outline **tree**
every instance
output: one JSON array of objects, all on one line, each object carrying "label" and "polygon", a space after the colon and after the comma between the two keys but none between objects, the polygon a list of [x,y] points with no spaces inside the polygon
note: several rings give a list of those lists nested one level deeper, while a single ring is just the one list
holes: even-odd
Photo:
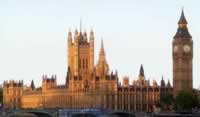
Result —
[{"label": "tree", "polygon": [[172,103],[173,105],[174,99],[172,94],[167,92],[168,93],[166,93],[162,95],[161,94],[160,101],[163,109],[165,106],[168,110],[170,105],[171,107]]},{"label": "tree", "polygon": [[176,97],[175,102],[175,110],[181,112],[191,112],[193,107],[197,107],[199,103],[198,98],[196,94],[196,93],[189,91],[180,91]]}]

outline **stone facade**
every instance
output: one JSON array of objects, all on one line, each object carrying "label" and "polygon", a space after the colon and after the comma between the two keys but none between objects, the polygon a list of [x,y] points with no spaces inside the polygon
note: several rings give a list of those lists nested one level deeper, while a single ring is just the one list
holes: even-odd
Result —
[{"label": "stone facade", "polygon": [[173,48],[172,50],[173,62],[173,80],[174,92],[174,96],[176,96],[179,91],[183,90],[187,90],[192,91],[193,87],[193,78],[192,74],[193,64],[193,42],[192,37],[189,32],[187,27],[187,23],[183,10],[180,19],[178,23],[178,27],[177,32],[174,37],[172,44]]},{"label": "stone facade", "polygon": [[[4,106],[11,108],[72,108],[76,109],[83,108],[98,108],[110,110],[131,111],[153,111],[153,106],[160,103],[160,95],[167,93],[172,93],[173,89],[169,81],[166,84],[162,77],[160,85],[154,80],[151,85],[150,80],[146,80],[143,66],[141,65],[139,72],[138,79],[133,81],[130,83],[128,77],[124,77],[122,84],[119,81],[117,72],[109,72],[109,66],[107,62],[104,48],[103,41],[101,43],[101,47],[97,64],[94,66],[94,40],[95,40],[93,31],[90,32],[88,37],[86,32],[83,33],[80,31],[75,30],[74,35],[69,31],[68,36],[68,61],[66,81],[65,85],[57,85],[57,79],[55,75],[50,76],[49,78],[46,74],[42,76],[42,86],[36,89],[32,81],[30,87],[26,87],[23,85],[23,81],[15,82],[17,81],[4,81],[3,88],[3,96]],[[176,48],[175,45],[182,47],[185,42],[191,47],[192,47],[192,43],[191,39],[186,39],[183,43],[180,37],[179,33],[174,37],[173,44],[173,73],[174,87],[175,91],[187,88],[186,86],[191,88],[191,82],[192,74],[191,70],[192,64],[192,53],[190,52],[181,55],[182,51],[176,53],[174,49]],[[181,23],[184,21],[180,22],[179,28],[187,26]],[[182,85],[182,81],[179,79],[184,79],[185,86]],[[184,49],[185,52],[189,50]],[[188,82],[185,82],[187,78]]]},{"label": "stone facade", "polygon": [[[159,86],[154,80],[151,86],[149,81],[145,79],[144,70],[142,64],[139,73],[138,80],[129,83],[129,78],[124,76],[123,80],[123,84],[121,85],[118,80],[118,76],[117,72],[113,73],[114,72],[109,73],[109,67],[107,63],[104,49],[103,40],[101,43],[101,48],[99,54],[99,59],[95,67],[94,64],[94,34],[92,30],[90,33],[89,43],[87,39],[87,34],[75,31],[73,40],[71,32],[68,33],[68,70],[65,85],[57,85],[56,78],[55,74],[48,78],[46,74],[42,76],[42,86],[39,88],[34,88],[34,84],[32,80],[30,87],[25,88],[22,81],[17,82],[13,81],[4,81],[4,105],[11,108],[101,108],[111,110],[117,110],[140,111],[151,111],[153,106],[159,102],[161,91],[173,92],[170,83],[167,85]],[[163,88],[166,90],[161,90]]]}]

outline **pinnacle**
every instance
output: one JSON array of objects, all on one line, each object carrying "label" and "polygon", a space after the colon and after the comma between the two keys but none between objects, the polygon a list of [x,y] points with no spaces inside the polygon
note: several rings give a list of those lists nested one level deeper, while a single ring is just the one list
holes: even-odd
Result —
[{"label": "pinnacle", "polygon": [[187,24],[187,21],[184,14],[184,10],[182,9],[181,17],[180,18],[178,24]]},{"label": "pinnacle", "polygon": [[139,76],[140,74],[140,76],[144,76],[144,72],[143,65],[141,63],[140,70]]}]

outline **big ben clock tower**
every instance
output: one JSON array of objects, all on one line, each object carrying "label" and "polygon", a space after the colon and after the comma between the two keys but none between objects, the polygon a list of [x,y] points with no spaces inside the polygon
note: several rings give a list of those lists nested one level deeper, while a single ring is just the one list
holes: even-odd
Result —
[{"label": "big ben clock tower", "polygon": [[174,95],[176,96],[179,91],[183,90],[187,90],[191,91],[193,87],[192,71],[193,63],[192,61],[193,57],[193,44],[192,37],[189,32],[187,26],[187,21],[184,15],[184,11],[182,9],[182,13],[180,19],[178,23],[178,28],[173,40],[172,44],[173,48],[172,50],[173,56],[173,85]]}]

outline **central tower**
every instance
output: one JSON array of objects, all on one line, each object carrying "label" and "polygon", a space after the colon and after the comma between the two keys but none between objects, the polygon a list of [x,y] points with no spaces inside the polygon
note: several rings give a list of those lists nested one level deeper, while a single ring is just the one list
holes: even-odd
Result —
[{"label": "central tower", "polygon": [[89,78],[90,78],[93,71],[94,65],[94,34],[92,30],[91,30],[89,38],[89,40],[86,32],[82,33],[81,30],[79,33],[76,29],[74,33],[74,38],[72,38],[72,34],[70,30],[68,33],[68,70],[70,70],[70,75],[71,80],[75,81],[79,81],[75,83],[79,88],[83,88],[83,82],[87,82],[88,84]]},{"label": "central tower", "polygon": [[172,44],[173,48],[172,52],[173,58],[173,83],[174,95],[176,96],[179,91],[184,90],[189,90],[191,91],[193,87],[192,73],[193,61],[192,63],[193,55],[193,44],[192,37],[189,32],[187,26],[187,21],[184,15],[184,11],[182,9],[182,13],[180,19],[178,23],[178,27],[177,32],[174,37]]}]

